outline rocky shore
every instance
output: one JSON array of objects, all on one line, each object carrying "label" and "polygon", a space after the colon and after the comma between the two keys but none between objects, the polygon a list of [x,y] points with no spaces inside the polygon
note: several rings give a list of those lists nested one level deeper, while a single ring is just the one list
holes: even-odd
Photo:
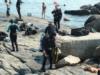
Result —
[{"label": "rocky shore", "polygon": [[[38,51],[40,50],[40,39],[43,32],[40,31],[42,30],[47,26],[48,22],[49,21],[38,18],[32,17],[26,17],[28,16],[24,17],[23,16],[24,22],[29,22],[34,24],[32,25],[36,25],[40,30],[37,34],[28,36],[23,36],[24,32],[18,32],[18,38],[19,52],[11,52],[11,46],[9,38],[6,39],[8,40],[2,41],[0,43],[0,75],[97,75],[97,71],[98,63],[93,60],[90,59],[93,58],[92,54],[91,54],[90,50],[92,47],[88,49],[88,51],[85,50],[87,46],[86,45],[88,44],[90,47],[92,42],[93,43],[98,42],[97,46],[94,46],[96,47],[92,49],[92,51],[99,50],[99,48],[97,49],[95,48],[99,47],[100,42],[99,39],[99,33],[92,33],[88,35],[83,37],[79,37],[69,36],[70,35],[63,36],[57,35],[57,42],[61,51],[62,55],[64,55],[64,57],[60,60],[58,62],[53,70],[49,70],[48,67],[48,62],[47,65],[47,71],[43,73],[39,71],[41,67],[42,59],[42,52]],[[3,16],[1,16],[2,18],[0,20],[0,31],[6,31],[7,27],[9,24],[8,22],[10,18],[15,17],[17,16],[14,16],[14,15],[9,18],[7,18]],[[83,60],[85,61],[82,61],[81,57],[77,55],[80,55],[85,56],[85,53],[81,54],[83,52],[89,52],[90,54],[91,55]],[[87,67],[93,67],[93,70],[85,71],[86,66]],[[68,55],[72,55],[70,57],[66,58],[64,58],[68,56]],[[66,31],[66,27],[65,29],[62,25],[62,29],[64,28]],[[65,63],[62,63],[63,59]],[[90,38],[93,36],[94,36],[94,38]],[[70,60],[70,59],[74,59],[75,60]],[[84,48],[83,46],[84,43]],[[61,65],[60,67],[58,66]],[[88,36],[88,40],[87,38]],[[87,44],[85,44],[86,42]],[[67,62],[66,60],[67,58]],[[95,40],[97,41],[94,41]]]}]

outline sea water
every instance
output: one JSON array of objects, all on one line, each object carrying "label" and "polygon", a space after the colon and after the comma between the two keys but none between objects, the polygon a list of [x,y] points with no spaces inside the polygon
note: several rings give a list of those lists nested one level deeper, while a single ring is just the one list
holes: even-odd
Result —
[{"label": "sea water", "polygon": [[[54,8],[54,2],[57,2],[60,6],[62,10],[63,13],[64,13],[65,10],[75,10],[80,9],[80,6],[85,5],[89,5],[89,4],[93,5],[99,2],[100,2],[99,0],[22,0],[23,2],[23,4],[21,6],[21,12],[23,16],[24,14],[24,16],[28,14],[29,13],[33,14],[31,15],[33,16],[41,18],[41,10],[42,2],[46,2],[45,3],[47,7],[46,14],[46,19],[52,21],[53,21],[53,15],[51,13]],[[67,15],[63,14],[63,15],[63,18],[65,17],[69,19],[71,21],[66,22],[64,21],[63,20],[62,18],[62,23],[65,25],[67,25],[71,27],[83,27],[84,26],[84,22],[86,21],[89,16],[77,16]],[[12,1],[11,8],[11,12],[12,14],[16,14],[17,16],[16,5],[16,0],[10,0]],[[0,12],[5,13],[6,9],[6,4],[5,6],[4,0],[0,0],[0,6],[1,4],[0,8]],[[64,6],[65,5],[67,6]]]}]

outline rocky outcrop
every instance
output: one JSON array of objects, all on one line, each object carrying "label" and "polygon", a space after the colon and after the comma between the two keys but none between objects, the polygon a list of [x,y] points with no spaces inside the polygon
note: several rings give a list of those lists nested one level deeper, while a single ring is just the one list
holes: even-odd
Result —
[{"label": "rocky outcrop", "polygon": [[62,55],[67,56],[67,55],[71,55],[76,56],[82,59],[87,59],[85,58],[93,57],[93,52],[94,54],[95,49],[100,43],[100,33],[90,33],[89,35],[80,37],[65,36],[57,36],[57,42],[61,44],[61,49]]},{"label": "rocky outcrop", "polygon": [[100,2],[94,5],[94,6],[100,10]]},{"label": "rocky outcrop", "polygon": [[67,10],[66,9],[65,14],[78,15],[85,15],[96,14],[100,14],[100,3],[98,3],[92,6],[93,5],[85,5],[81,6],[79,10]]},{"label": "rocky outcrop", "polygon": [[71,31],[71,35],[76,36],[84,36],[89,34],[89,32],[86,28],[83,27],[81,28],[72,29]]},{"label": "rocky outcrop", "polygon": [[33,51],[29,50],[26,51],[24,48],[26,47],[27,48],[26,46],[20,47],[21,48],[19,52],[11,52],[11,45],[10,47],[9,43],[0,42],[0,74],[3,75],[22,75],[31,74],[38,71],[40,68],[41,67],[40,64],[35,61],[35,59],[37,56],[38,53],[41,57],[42,56],[41,53],[37,52],[39,53],[35,52],[35,54]]},{"label": "rocky outcrop", "polygon": [[96,15],[89,17],[85,23],[85,25],[84,23],[85,28],[89,29],[89,31],[92,31],[93,32],[92,28],[93,29],[98,32],[100,32],[100,15]]},{"label": "rocky outcrop", "polygon": [[90,13],[90,11],[86,10],[67,10],[63,13],[67,14],[76,15],[89,15]]}]

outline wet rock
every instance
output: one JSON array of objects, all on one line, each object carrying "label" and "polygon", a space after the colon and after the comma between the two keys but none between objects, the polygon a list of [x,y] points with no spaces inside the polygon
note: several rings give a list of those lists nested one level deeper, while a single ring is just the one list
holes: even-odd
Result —
[{"label": "wet rock", "polygon": [[85,5],[81,6],[79,10],[67,10],[66,9],[65,14],[78,15],[80,16],[85,15],[96,14],[100,14],[100,3],[98,3],[92,6],[93,5]]},{"label": "wet rock", "polygon": [[94,6],[100,10],[100,1],[98,4],[97,2]]},{"label": "wet rock", "polygon": [[90,10],[92,6],[93,5],[84,5],[80,7],[80,9],[85,10]]},{"label": "wet rock", "polygon": [[76,15],[89,15],[90,13],[90,11],[86,10],[67,10],[63,13],[67,14]]},{"label": "wet rock", "polygon": [[75,28],[77,29],[72,29],[71,31],[71,35],[76,36],[84,36],[89,34],[89,31],[87,29],[83,28]]}]

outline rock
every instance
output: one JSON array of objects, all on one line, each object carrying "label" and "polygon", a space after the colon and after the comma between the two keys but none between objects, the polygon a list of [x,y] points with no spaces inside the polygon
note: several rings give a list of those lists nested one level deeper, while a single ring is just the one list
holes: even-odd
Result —
[{"label": "rock", "polygon": [[58,62],[56,65],[56,67],[59,67],[67,65],[75,65],[79,63],[81,61],[79,57],[71,56],[73,55],[68,55],[68,56],[59,61]]},{"label": "rock", "polygon": [[80,9],[85,10],[90,10],[92,6],[93,5],[84,5],[80,7]]},{"label": "rock", "polygon": [[67,21],[71,21],[69,19],[65,18],[62,20]]},{"label": "rock", "polygon": [[77,29],[72,29],[71,31],[71,35],[76,36],[84,36],[89,34],[89,31],[87,29],[83,28],[75,28]]},{"label": "rock", "polygon": [[[96,20],[97,17],[93,16],[92,16],[90,17],[86,20],[86,21],[84,25],[88,24],[89,23],[90,23],[95,20]],[[87,26],[85,26],[85,27],[86,27]]]},{"label": "rock", "polygon": [[80,9],[85,10],[91,11],[90,12],[90,14],[100,14],[100,8],[99,10],[96,6],[88,5],[84,5],[80,7]]},{"label": "rock", "polygon": [[0,69],[0,75],[9,75],[4,69]]},{"label": "rock", "polygon": [[56,38],[57,41],[56,42],[61,44],[61,47],[60,47],[62,55],[67,56],[68,55],[72,55],[80,58],[83,59],[89,58],[93,57],[94,52],[96,47],[100,44],[100,33],[90,33],[89,35],[80,37],[66,36],[59,36],[59,34]]},{"label": "rock", "polygon": [[86,10],[67,10],[63,13],[67,14],[76,15],[89,15],[90,13],[90,11]]},{"label": "rock", "polygon": [[8,35],[4,32],[0,31],[0,41],[3,41]]},{"label": "rock", "polygon": [[85,23],[85,25],[84,26],[92,32],[93,32],[92,28],[95,30],[93,31],[100,32],[100,15],[95,15],[90,17],[89,17]]},{"label": "rock", "polygon": [[100,10],[94,6],[92,7],[91,8],[91,14],[100,14]]},{"label": "rock", "polygon": [[97,2],[94,6],[100,10],[100,1],[98,4]]},{"label": "rock", "polygon": [[85,5],[81,6],[79,10],[67,10],[66,9],[65,14],[78,15],[80,16],[85,15],[96,14],[100,14],[100,2],[94,5],[95,6],[89,5]]}]

